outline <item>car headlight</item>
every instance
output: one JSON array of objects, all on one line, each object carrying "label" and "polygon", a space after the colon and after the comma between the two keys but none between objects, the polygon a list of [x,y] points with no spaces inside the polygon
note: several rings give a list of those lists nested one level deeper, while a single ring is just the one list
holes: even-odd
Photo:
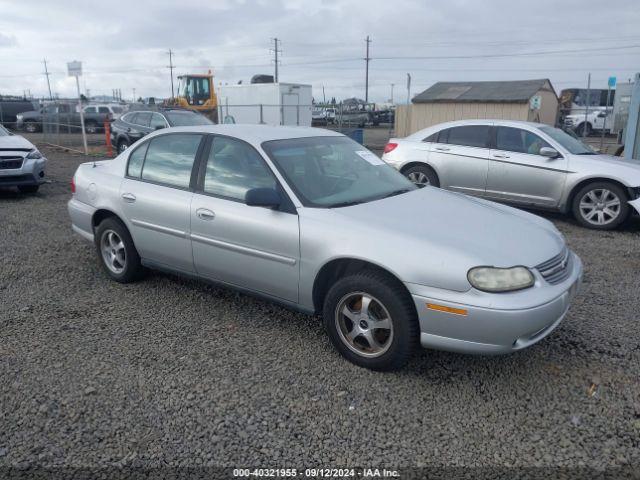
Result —
[{"label": "car headlight", "polygon": [[523,266],[518,266],[509,268],[483,267],[474,267],[468,272],[467,277],[471,285],[477,289],[488,292],[506,292],[524,289],[532,286],[535,282],[534,276],[529,269]]},{"label": "car headlight", "polygon": [[29,154],[25,157],[28,159],[39,159],[43,158],[42,154],[36,149],[28,153]]}]

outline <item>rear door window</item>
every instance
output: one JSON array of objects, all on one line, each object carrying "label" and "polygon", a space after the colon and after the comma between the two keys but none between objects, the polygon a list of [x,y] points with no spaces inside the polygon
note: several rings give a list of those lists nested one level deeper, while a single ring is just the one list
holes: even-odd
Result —
[{"label": "rear door window", "polygon": [[[445,143],[453,145],[468,146],[473,147],[488,148],[489,144],[489,138],[490,126],[486,125],[470,125],[466,126],[454,127],[441,132],[439,139],[439,143]],[[442,134],[446,134],[446,140],[443,142]]]},{"label": "rear door window", "polygon": [[191,173],[199,146],[203,135],[195,134],[168,134],[153,138],[149,143],[142,169],[141,178],[152,182],[187,189],[190,184]]}]

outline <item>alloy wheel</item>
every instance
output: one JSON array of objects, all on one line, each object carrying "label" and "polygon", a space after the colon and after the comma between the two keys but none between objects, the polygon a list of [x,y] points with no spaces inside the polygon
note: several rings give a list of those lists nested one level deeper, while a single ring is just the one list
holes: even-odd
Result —
[{"label": "alloy wheel", "polygon": [[125,142],[121,142],[118,147],[118,152],[121,153],[125,151],[128,147],[128,146]]},{"label": "alloy wheel", "polygon": [[387,309],[380,301],[371,295],[364,292],[354,292],[346,295],[339,301],[335,313],[335,320],[338,333],[341,340],[350,350],[361,356],[371,358],[378,357],[387,352],[393,340],[393,322]]},{"label": "alloy wheel", "polygon": [[615,193],[610,190],[603,188],[598,188],[587,192],[581,199],[579,206],[580,213],[585,220],[591,224],[600,226],[609,224],[615,221],[620,214],[621,208],[621,200]]},{"label": "alloy wheel", "polygon": [[126,267],[126,255],[125,246],[119,235],[114,230],[105,230],[102,235],[101,240],[101,250],[103,261],[109,270],[116,274],[121,274]]},{"label": "alloy wheel", "polygon": [[422,172],[418,171],[414,171],[414,172],[409,173],[407,177],[410,181],[419,187],[422,187],[430,185],[430,182],[428,176]]}]

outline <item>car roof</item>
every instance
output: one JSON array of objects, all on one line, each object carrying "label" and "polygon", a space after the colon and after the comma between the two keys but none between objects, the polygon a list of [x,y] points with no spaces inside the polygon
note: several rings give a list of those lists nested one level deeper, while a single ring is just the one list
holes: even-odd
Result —
[{"label": "car roof", "polygon": [[172,132],[207,133],[212,134],[227,135],[255,144],[260,144],[265,141],[307,137],[328,136],[344,136],[338,132],[319,128],[296,126],[280,126],[245,124],[216,124],[212,125],[203,125],[179,127],[175,127],[160,130],[153,135]]},{"label": "car roof", "polygon": [[422,139],[431,134],[447,128],[470,125],[479,125],[492,124],[501,126],[522,127],[536,128],[547,127],[550,125],[539,123],[515,120],[493,119],[470,119],[466,120],[461,120],[445,122],[428,127],[405,137],[410,140],[415,139]]}]

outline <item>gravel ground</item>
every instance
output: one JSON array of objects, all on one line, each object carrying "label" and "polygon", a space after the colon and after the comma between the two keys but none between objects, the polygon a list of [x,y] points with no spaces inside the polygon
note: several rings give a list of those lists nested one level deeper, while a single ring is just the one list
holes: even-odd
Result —
[{"label": "gravel ground", "polygon": [[426,466],[610,468],[640,464],[640,346],[639,249],[640,223],[637,219],[623,231],[602,233],[586,230],[559,216],[550,216],[585,263],[585,286],[561,326],[546,340],[522,352],[500,357],[477,357],[420,350],[403,372],[375,373],[347,364],[331,347],[318,318],[301,315],[269,303],[205,284],[155,272],[139,283],[123,286],[111,281],[101,272],[92,246],[72,234],[66,210],[70,177],[83,158],[44,149],[50,160],[50,181],[35,196],[22,196],[10,190],[0,191],[0,428],[0,466],[35,467],[161,466],[302,467],[355,466],[422,467]]}]

